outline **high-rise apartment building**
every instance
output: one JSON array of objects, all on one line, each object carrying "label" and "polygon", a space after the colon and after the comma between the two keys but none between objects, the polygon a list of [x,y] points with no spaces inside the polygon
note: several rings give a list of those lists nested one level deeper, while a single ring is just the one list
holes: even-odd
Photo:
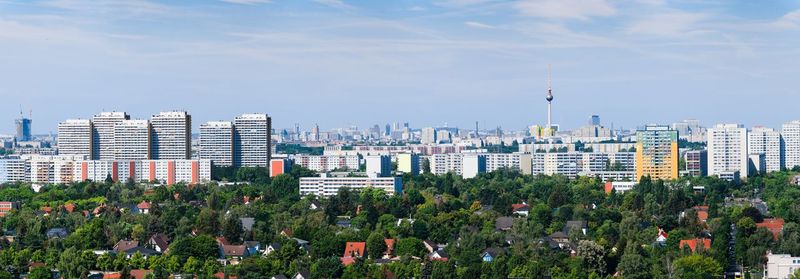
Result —
[{"label": "high-rise apartment building", "polygon": [[217,166],[233,166],[234,142],[234,130],[233,123],[229,121],[212,121],[201,125],[200,130],[199,142],[200,146],[199,154],[199,158],[210,160]]},{"label": "high-rise apartment building", "polygon": [[404,173],[408,173],[412,175],[418,175],[420,172],[420,159],[418,154],[410,153],[397,153],[397,159],[398,171]]},{"label": "high-rise apartment building", "polygon": [[707,130],[708,170],[710,175],[719,176],[738,172],[740,177],[747,177],[748,173],[747,130],[741,124],[719,124]]},{"label": "high-rise apartment building", "polygon": [[678,163],[679,159],[678,150],[678,132],[672,129],[668,126],[658,125],[648,125],[642,130],[637,131],[636,135],[637,139],[636,150],[636,175],[637,179],[643,176],[648,176],[652,179],[659,179],[668,180],[677,179],[679,174],[679,168]]},{"label": "high-rise apartment building", "polygon": [[780,171],[783,166],[783,157],[782,144],[783,140],[780,132],[774,130],[774,129],[762,127],[754,127],[748,134],[748,154],[764,154],[765,172],[771,172]]},{"label": "high-rise apartment building", "polygon": [[172,160],[191,159],[191,117],[186,111],[171,111],[169,112],[162,112],[152,116],[150,123],[152,128],[151,140],[152,158],[156,160],[161,159]]},{"label": "high-rise apartment building", "polygon": [[112,159],[119,160],[147,160],[151,159],[151,126],[149,120],[124,120],[114,126],[114,155]]},{"label": "high-rise apartment building", "polygon": [[131,118],[126,112],[101,112],[93,117],[92,120],[93,127],[92,152],[93,159],[110,160],[114,159],[116,151],[114,147],[115,139],[115,125]]},{"label": "high-rise apartment building", "polygon": [[63,122],[58,125],[58,139],[57,143],[59,155],[80,155],[84,156],[88,159],[92,159],[92,150],[93,126],[91,120],[85,119],[70,119]]},{"label": "high-rise apartment building", "polygon": [[389,155],[371,155],[366,157],[366,172],[368,176],[373,177],[387,177],[391,176],[392,169],[391,158]]},{"label": "high-rise apartment building", "polygon": [[707,150],[689,150],[684,155],[684,159],[686,166],[686,175],[689,176],[699,177],[702,176],[707,176],[708,172],[708,168],[707,164],[708,160],[708,155]]},{"label": "high-rise apartment building", "polygon": [[800,166],[800,120],[795,120],[783,124],[781,134],[783,138],[783,142],[784,146],[783,148],[784,154],[784,164],[787,169],[791,169],[796,166]]},{"label": "high-rise apartment building", "polygon": [[271,158],[271,150],[272,146],[271,137],[271,118],[266,114],[252,113],[254,114],[244,114],[235,118],[234,123],[234,165],[245,167],[267,167]]}]

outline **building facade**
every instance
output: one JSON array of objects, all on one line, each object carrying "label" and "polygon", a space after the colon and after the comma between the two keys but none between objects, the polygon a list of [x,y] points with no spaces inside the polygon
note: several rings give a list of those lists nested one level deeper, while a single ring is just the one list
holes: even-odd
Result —
[{"label": "building facade", "polygon": [[766,172],[771,172],[780,171],[783,166],[783,152],[782,148],[783,144],[783,139],[780,132],[774,130],[774,129],[762,127],[754,127],[748,134],[748,154],[764,154],[764,158],[766,167]]},{"label": "building facade", "polygon": [[636,177],[648,176],[652,179],[672,180],[678,178],[679,172],[679,168],[678,163],[679,159],[678,148],[678,132],[667,126],[657,125],[648,125],[642,130],[637,131],[636,136],[637,140],[636,149]]},{"label": "building facade", "polygon": [[796,270],[800,270],[800,257],[794,257],[788,254],[774,254],[768,253],[766,257],[767,257],[767,261],[764,268],[764,274],[763,278],[768,279],[788,279],[798,271]]},{"label": "building facade", "polygon": [[748,163],[747,140],[747,131],[742,125],[736,124],[719,124],[707,130],[708,169],[709,175],[718,176],[723,173],[738,172],[740,177],[747,177],[749,167]]},{"label": "building facade", "polygon": [[149,120],[124,120],[114,126],[114,141],[113,145],[114,155],[111,160],[147,160],[151,159],[151,128]]},{"label": "building facade", "polygon": [[169,112],[162,112],[152,116],[150,123],[152,130],[150,138],[152,151],[151,158],[156,159],[172,160],[191,159],[191,127],[192,129],[191,115],[184,111],[171,111]]},{"label": "building facade", "polygon": [[388,195],[402,194],[402,179],[399,177],[328,177],[323,174],[321,177],[304,177],[300,178],[299,189],[301,196],[310,195],[315,195],[323,197],[327,197],[336,195],[340,189],[345,188],[355,191],[359,191],[366,188],[370,188],[381,189]]},{"label": "building facade", "polygon": [[408,173],[412,175],[418,175],[420,172],[420,155],[413,153],[397,153],[397,159],[398,171],[404,173]]},{"label": "building facade", "polygon": [[392,168],[391,157],[387,155],[370,155],[365,158],[366,162],[366,172],[368,176],[373,177],[388,177],[392,175]]},{"label": "building facade", "polygon": [[93,129],[92,140],[92,159],[111,160],[115,158],[116,153],[114,148],[115,140],[115,125],[131,118],[126,112],[101,112],[92,118]]},{"label": "building facade", "polygon": [[233,123],[229,121],[212,121],[201,125],[200,128],[199,143],[200,147],[199,152],[199,158],[211,160],[217,166],[233,166],[234,142],[234,130]]},{"label": "building facade", "polygon": [[786,168],[791,169],[796,166],[800,166],[800,120],[795,120],[783,124],[781,134],[783,138],[784,163]]},{"label": "building facade", "polygon": [[58,125],[58,142],[57,140],[58,153],[62,155],[77,155],[88,156],[89,159],[93,157],[92,141],[93,127],[91,120],[85,119],[70,119],[63,122]]},{"label": "building facade", "polygon": [[317,172],[327,172],[335,170],[358,170],[360,167],[360,157],[356,155],[342,156],[309,155],[292,156],[296,164]]},{"label": "building facade", "polygon": [[267,167],[271,158],[272,141],[271,136],[272,131],[271,122],[271,118],[266,114],[244,114],[234,119],[234,166],[247,167]]}]

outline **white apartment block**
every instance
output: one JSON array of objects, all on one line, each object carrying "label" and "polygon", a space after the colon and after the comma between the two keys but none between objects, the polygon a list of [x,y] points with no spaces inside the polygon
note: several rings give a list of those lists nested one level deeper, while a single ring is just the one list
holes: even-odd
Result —
[{"label": "white apartment block", "polygon": [[782,167],[783,154],[782,153],[782,137],[780,132],[774,130],[774,129],[762,127],[754,127],[748,134],[748,154],[763,154],[766,167],[766,172],[771,172],[780,171]]},{"label": "white apartment block", "polygon": [[420,157],[418,154],[408,153],[401,153],[396,155],[397,159],[398,171],[404,173],[408,173],[412,175],[418,175],[420,172]]},{"label": "white apartment block", "polygon": [[430,169],[433,174],[438,175],[442,175],[447,173],[452,172],[458,175],[462,175],[462,169],[463,165],[462,162],[464,154],[460,153],[452,153],[448,154],[435,154],[429,157]]},{"label": "white apartment block", "polygon": [[387,155],[373,155],[365,157],[366,163],[366,172],[368,176],[373,177],[387,177],[392,175],[392,168],[391,157]]},{"label": "white apartment block", "polygon": [[150,137],[151,127],[148,120],[124,120],[114,127],[114,154],[113,159],[118,160],[147,160],[151,158],[151,142]]},{"label": "white apartment block", "polygon": [[368,188],[383,189],[387,195],[393,195],[402,193],[402,179],[399,177],[328,177],[324,174],[320,177],[304,177],[300,178],[299,185],[300,195],[314,195],[322,197],[327,197],[336,195],[341,188],[345,188],[356,191]]},{"label": "white apartment block", "polygon": [[719,124],[707,130],[708,168],[709,175],[714,175],[719,176],[724,173],[739,172],[739,177],[747,177],[749,168],[748,160],[747,141],[747,131],[742,125],[736,124]]},{"label": "white apartment block", "polygon": [[437,138],[437,132],[435,128],[430,127],[426,127],[421,129],[421,134],[420,139],[422,144],[433,144],[438,143]]},{"label": "white apartment block", "polygon": [[784,164],[787,169],[791,169],[796,166],[800,166],[800,120],[795,120],[790,122],[783,124],[781,134],[783,138],[784,150]]},{"label": "white apartment block", "polygon": [[59,154],[64,155],[75,155],[92,156],[92,150],[93,126],[91,121],[87,119],[70,119],[63,122],[58,125],[58,132],[57,145]]},{"label": "white apartment block", "polygon": [[480,154],[463,154],[462,163],[461,174],[463,178],[473,178],[480,174],[486,172],[486,155]]},{"label": "white apartment block", "polygon": [[234,119],[234,165],[245,167],[267,167],[271,158],[271,150],[272,146],[271,137],[272,130],[271,123],[271,118],[266,114],[253,113],[240,115]]},{"label": "white apartment block", "polygon": [[767,256],[767,261],[765,265],[763,278],[768,279],[789,279],[791,275],[795,274],[800,268],[800,257],[794,257],[788,254],[773,254],[769,253]]},{"label": "white apartment block", "polygon": [[125,120],[129,120],[130,116],[124,112],[101,112],[92,118],[93,129],[92,150],[92,159],[114,159],[115,155],[115,151],[114,147],[115,141],[115,126]]},{"label": "white apartment block", "polygon": [[355,155],[346,156],[306,155],[300,155],[296,156],[292,156],[296,164],[317,172],[326,172],[338,169],[358,170],[360,167],[360,157]]},{"label": "white apartment block", "polygon": [[162,112],[151,117],[150,124],[152,129],[151,140],[151,158],[158,160],[159,159],[178,160],[191,158],[191,116],[185,111],[171,111],[169,112]]},{"label": "white apartment block", "polygon": [[233,143],[234,130],[233,123],[229,121],[212,121],[201,125],[200,128],[199,143],[200,147],[199,152],[199,158],[211,160],[217,166],[233,166],[234,142]]},{"label": "white apartment block", "polygon": [[29,181],[30,179],[29,165],[27,164],[27,160],[19,158],[2,158],[0,161],[0,184],[4,183],[23,182]]},{"label": "white apartment block", "polygon": [[519,164],[524,167],[522,171],[526,174],[563,175],[573,179],[579,175],[596,177],[604,181],[611,180],[635,180],[635,152],[617,152],[613,153],[581,152],[573,152],[559,153],[553,152],[551,153],[538,153],[526,154],[520,158],[525,161]]}]

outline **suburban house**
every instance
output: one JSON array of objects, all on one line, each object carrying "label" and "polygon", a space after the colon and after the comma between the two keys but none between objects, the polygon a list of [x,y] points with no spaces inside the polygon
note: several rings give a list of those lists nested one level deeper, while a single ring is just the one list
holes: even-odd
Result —
[{"label": "suburban house", "polygon": [[523,216],[526,217],[529,215],[530,207],[529,205],[523,202],[524,203],[518,204],[512,204],[512,214],[519,216]]},{"label": "suburban house", "polygon": [[780,218],[765,218],[762,222],[758,223],[756,223],[756,227],[759,228],[765,228],[773,234],[773,238],[777,240],[781,233],[783,229],[783,227],[785,223],[784,219]]},{"label": "suburban house", "polygon": [[514,222],[514,218],[510,217],[498,217],[496,220],[495,226],[496,230],[501,231],[506,231],[510,230],[513,226]]},{"label": "suburban house", "polygon": [[485,262],[491,262],[500,255],[504,253],[504,250],[500,248],[487,248],[482,252],[481,257],[482,261]]},{"label": "suburban house", "polygon": [[588,225],[587,221],[586,221],[580,220],[582,221],[567,221],[563,229],[566,235],[570,235],[571,231],[574,230],[580,231],[583,235],[587,235],[588,233]]},{"label": "suburban house", "polygon": [[139,213],[144,214],[149,214],[152,206],[152,204],[146,201],[143,201],[138,204],[137,204],[136,208],[137,208]]},{"label": "suburban house", "polygon": [[445,261],[445,262],[449,260],[449,255],[443,250],[438,250],[431,252],[428,256],[429,260],[434,261]]},{"label": "suburban house", "polygon": [[355,262],[355,259],[363,257],[366,255],[366,242],[347,242],[343,255],[340,260],[341,260],[342,264],[346,266],[351,264]]},{"label": "suburban house", "polygon": [[67,237],[68,233],[66,229],[64,228],[53,228],[46,231],[46,236],[48,239],[57,238],[63,238]]},{"label": "suburban house", "polygon": [[146,247],[152,249],[161,253],[165,253],[168,249],[170,242],[170,240],[168,236],[162,233],[157,233],[152,236],[151,236],[147,242]]},{"label": "suburban house", "polygon": [[701,238],[699,239],[693,239],[681,240],[679,243],[679,249],[683,249],[683,248],[688,246],[689,249],[693,252],[697,252],[698,244],[702,244],[702,251],[706,251],[710,250],[711,246],[711,240],[706,238]]}]

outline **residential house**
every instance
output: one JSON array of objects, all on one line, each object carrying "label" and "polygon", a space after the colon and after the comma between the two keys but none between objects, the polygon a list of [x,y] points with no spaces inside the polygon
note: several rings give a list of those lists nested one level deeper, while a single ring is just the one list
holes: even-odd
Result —
[{"label": "residential house", "polygon": [[255,221],[255,219],[251,217],[241,217],[240,220],[242,225],[242,229],[245,233],[249,233],[252,232]]},{"label": "residential house", "polygon": [[15,202],[3,201],[4,202],[0,202],[0,217],[3,217],[13,210],[18,210],[19,208],[19,203]]},{"label": "residential house", "polygon": [[142,201],[135,207],[137,208],[139,213],[144,214],[149,214],[151,209],[152,205],[151,203],[146,201]]},{"label": "residential house", "polygon": [[314,210],[321,209],[322,208],[321,203],[315,200],[312,200],[310,203],[309,208],[310,210]]},{"label": "residential house", "polygon": [[506,231],[510,230],[513,226],[514,222],[514,218],[510,217],[498,217],[495,224],[496,230],[501,231]]},{"label": "residential house", "polygon": [[249,255],[256,255],[260,253],[261,251],[261,246],[260,242],[256,241],[244,241],[243,244],[246,248],[248,256]]},{"label": "residential house", "polygon": [[682,249],[687,246],[692,252],[697,252],[698,244],[702,244],[702,251],[706,251],[710,250],[711,246],[711,240],[706,238],[701,238],[697,239],[693,239],[681,240],[679,243],[679,248]]},{"label": "residential house", "polygon": [[284,275],[280,274],[277,275],[273,275],[275,276],[270,277],[270,279],[290,279]]},{"label": "residential house", "polygon": [[248,256],[249,256],[248,251],[246,246],[242,245],[231,245],[222,244],[220,247],[221,258],[224,258],[228,264],[236,265],[243,259]]},{"label": "residential house", "polygon": [[588,233],[588,225],[587,221],[581,220],[579,221],[567,221],[563,229],[566,235],[570,235],[570,234],[572,230],[576,230],[580,231],[583,235],[587,235]]},{"label": "residential house", "polygon": [[659,233],[658,231],[657,237],[655,242],[656,244],[661,246],[665,246],[668,239],[668,235],[663,229],[659,228]]},{"label": "residential house", "polygon": [[697,217],[700,222],[702,223],[706,223],[709,217],[708,210],[709,212],[709,208],[708,206],[704,206],[698,205],[684,211],[680,214],[680,218],[685,218],[686,214],[688,214],[690,210],[696,212]]},{"label": "residential house", "polygon": [[168,249],[170,242],[170,240],[168,236],[162,233],[156,233],[148,239],[146,246],[149,248],[161,253],[165,253]]},{"label": "residential house", "polygon": [[347,242],[343,256],[340,259],[343,265],[347,266],[355,262],[356,259],[366,256],[366,242]]},{"label": "residential house", "polygon": [[46,236],[48,239],[59,238],[63,238],[67,237],[68,233],[66,229],[67,228],[52,228],[46,231]]},{"label": "residential house", "polygon": [[161,255],[161,253],[152,249],[146,247],[138,246],[127,250],[123,251],[129,259],[131,258],[137,253],[141,254],[145,259],[151,256],[157,256]]},{"label": "residential house", "polygon": [[[385,239],[386,249],[386,250],[383,257],[386,258],[391,258],[391,257],[394,253],[395,240],[393,239]],[[374,255],[373,258],[375,258]]]},{"label": "residential house", "polygon": [[307,271],[301,271],[297,273],[291,278],[294,279],[310,279],[311,277],[310,273]]},{"label": "residential house", "polygon": [[504,250],[500,248],[488,248],[483,251],[481,255],[481,258],[483,262],[491,262],[496,258],[505,252],[504,251]]},{"label": "residential house", "polygon": [[139,246],[139,242],[134,240],[119,240],[113,247],[113,251],[117,253],[122,253]]},{"label": "residential house", "polygon": [[526,217],[529,215],[530,207],[529,205],[523,202],[524,203],[518,204],[512,204],[512,214],[519,216],[523,216]]},{"label": "residential house", "polygon": [[269,244],[265,249],[263,253],[264,256],[267,256],[273,252],[280,250],[282,246],[280,243],[276,242]]},{"label": "residential house", "polygon": [[437,250],[435,251],[434,251],[429,254],[428,255],[429,260],[434,261],[443,261],[445,262],[449,260],[449,255],[443,250]]},{"label": "residential house", "polygon": [[782,233],[783,227],[785,223],[784,219],[780,218],[765,218],[762,222],[758,223],[756,223],[756,227],[759,228],[765,228],[772,233],[775,240],[777,240],[781,233]]}]

